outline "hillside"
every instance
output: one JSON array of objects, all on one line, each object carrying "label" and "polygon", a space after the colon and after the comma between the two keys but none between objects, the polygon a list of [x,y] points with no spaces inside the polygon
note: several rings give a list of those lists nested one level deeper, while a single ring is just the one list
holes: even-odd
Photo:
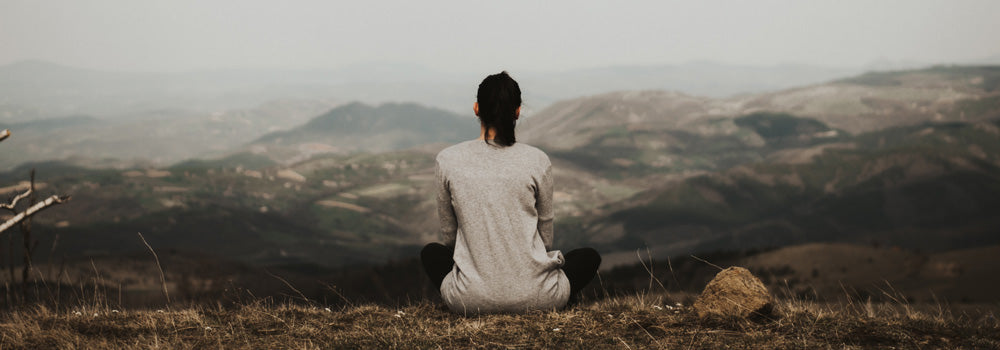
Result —
[{"label": "hillside", "polygon": [[855,134],[879,130],[892,126],[913,125],[931,121],[938,122],[958,121],[973,122],[1000,118],[1000,66],[963,67],[959,66],[940,66],[927,69],[910,71],[868,73],[857,77],[842,79],[829,83],[766,94],[746,101],[744,105],[747,110],[761,110],[785,112],[816,119],[836,129],[842,129]]},{"label": "hillside", "polygon": [[928,250],[958,249],[1000,243],[993,233],[999,223],[994,214],[1000,206],[1000,157],[1000,130],[995,122],[971,124],[944,124],[894,128],[801,148],[782,149],[767,156],[762,161],[733,167],[727,170],[685,179],[604,208],[605,217],[591,216],[584,226],[592,240],[612,234],[636,237],[662,254],[681,254],[685,252],[759,248],[819,241],[866,243],[874,242]]},{"label": "hillside", "polygon": [[[267,156],[243,153],[219,159],[183,162],[168,168],[145,168],[121,170],[81,168],[63,163],[33,163],[0,175],[0,182],[15,184],[23,180],[30,167],[36,168],[40,184],[45,190],[73,194],[73,205],[53,208],[34,220],[42,242],[51,242],[59,235],[60,255],[70,258],[126,254],[143,250],[134,232],[142,232],[158,248],[207,253],[260,266],[278,266],[288,264],[313,264],[327,268],[353,263],[378,263],[415,251],[423,243],[436,239],[438,221],[434,215],[434,149],[347,155],[323,154],[289,165],[278,164]],[[634,194],[637,189],[594,176],[566,164],[558,167],[555,175],[560,184],[556,194],[556,213],[566,218]],[[567,243],[575,236],[566,234],[558,239]]]},{"label": "hillside", "polygon": [[972,122],[992,119],[1000,116],[997,100],[1000,96],[1000,66],[940,66],[927,69],[891,72],[875,72],[825,83],[759,94],[727,98],[698,97],[676,92],[655,91],[622,91],[575,98],[555,103],[524,121],[520,130],[525,140],[555,149],[565,149],[585,144],[596,137],[607,134],[609,128],[622,127],[629,131],[656,131],[675,130],[707,135],[735,133],[739,129],[727,121],[740,116],[758,112],[785,113],[817,120],[831,127],[855,134],[880,130],[889,127],[921,124],[930,121],[942,122],[953,121]]},{"label": "hillside", "polygon": [[992,67],[937,67],[923,70],[875,73],[813,86],[733,99],[713,99],[656,91],[610,93],[557,103],[522,124],[523,141],[541,146],[554,157],[584,171],[642,191],[634,197],[582,212],[574,231],[583,233],[577,242],[606,243],[611,236],[628,246],[652,246],[660,256],[690,252],[771,247],[818,241],[868,242],[875,241],[922,249],[954,249],[997,243],[990,233],[1000,224],[991,215],[1000,205],[994,198],[1000,190],[998,133],[1000,68]]},{"label": "hillside", "polygon": [[658,173],[682,173],[696,171],[721,171],[735,165],[760,161],[776,148],[795,146],[770,143],[751,125],[739,122],[751,115],[783,115],[810,120],[822,124],[823,132],[801,133],[795,137],[835,140],[840,136],[857,135],[896,127],[920,125],[926,123],[966,122],[970,123],[1000,119],[1000,66],[978,67],[937,67],[923,70],[874,73],[827,83],[762,94],[722,99],[691,96],[675,92],[647,91],[616,92],[573,99],[559,102],[525,120],[518,131],[521,140],[562,156],[590,170],[625,178]]},{"label": "hillside", "polygon": [[[668,92],[621,92],[562,102],[522,123],[519,140],[545,148],[554,163],[557,249],[593,246],[604,254],[606,267],[635,265],[637,248],[657,259],[722,252],[744,253],[812,243],[842,243],[863,247],[874,244],[930,254],[948,254],[997,244],[995,213],[1000,206],[1000,126],[994,117],[988,68],[952,68],[886,73],[889,88],[955,90],[981,97],[954,101],[938,121],[896,119],[893,125],[857,133],[802,112],[746,110],[746,101],[802,92],[798,89],[737,99],[713,99]],[[73,194],[73,204],[52,208],[33,222],[41,247],[35,260],[85,268],[119,256],[141,257],[146,251],[135,233],[142,232],[156,249],[253,272],[233,272],[243,280],[276,282],[264,270],[309,283],[311,292],[320,293],[324,287],[315,283],[317,275],[345,281],[371,295],[404,297],[409,291],[370,287],[370,277],[342,269],[353,265],[395,276],[421,277],[407,268],[421,245],[438,238],[433,187],[434,155],[454,139],[472,139],[478,132],[473,119],[413,104],[366,105],[353,102],[301,123],[301,127],[268,135],[225,156],[185,161],[167,167],[146,163],[118,168],[62,162],[34,162],[0,174],[4,196],[19,188],[32,167],[37,168],[39,185],[45,191]],[[864,86],[890,97],[895,95],[864,76],[822,86]],[[21,124],[25,131],[4,142],[2,147],[37,128],[51,128],[60,123]],[[181,265],[191,278],[220,281],[218,276],[199,277],[197,268]],[[385,152],[351,151],[359,146],[393,149]],[[85,124],[95,121],[84,117],[65,120]],[[816,93],[838,94],[836,89],[820,89]],[[261,113],[260,122],[277,123]],[[968,296],[979,301],[982,289]],[[219,127],[237,122],[223,118]],[[929,274],[928,283],[940,283]]]},{"label": "hillside", "polygon": [[[403,221],[430,208],[413,209],[410,204],[424,201],[421,192],[430,182],[425,173],[433,174],[433,155],[412,151],[394,153],[322,156],[289,166],[279,166],[267,157],[245,153],[210,161],[196,161],[181,163],[169,168],[124,170],[93,170],[57,163],[28,165],[37,168],[39,184],[47,190],[73,194],[73,205],[53,208],[35,220],[44,242],[52,242],[57,235],[65,257],[120,255],[143,250],[134,232],[141,232],[159,248],[198,252],[261,266],[292,264],[315,264],[321,266],[338,266],[350,263],[377,263],[414,250],[431,231],[426,225],[415,226]],[[0,176],[3,181],[18,183],[27,171],[26,166]]]}]

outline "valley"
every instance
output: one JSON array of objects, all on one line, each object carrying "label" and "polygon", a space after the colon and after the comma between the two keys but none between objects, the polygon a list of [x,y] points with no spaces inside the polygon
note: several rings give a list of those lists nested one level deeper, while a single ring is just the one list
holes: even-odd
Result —
[{"label": "valley", "polygon": [[[804,87],[728,98],[690,96],[668,91],[623,91],[563,100],[524,118],[518,127],[518,140],[545,150],[554,163],[557,249],[593,246],[605,256],[605,269],[636,267],[636,250],[655,260],[725,252],[750,252],[745,263],[762,271],[782,271],[826,295],[839,294],[828,275],[862,287],[877,282],[854,263],[844,272],[820,267],[862,253],[887,259],[878,266],[893,266],[924,258],[924,267],[881,273],[903,289],[920,289],[916,281],[933,280],[947,290],[952,262],[971,272],[979,261],[954,262],[969,250],[1000,246],[1000,167],[1000,67],[935,67],[921,70],[873,73]],[[281,290],[264,271],[274,271],[302,285],[315,285],[315,279],[346,281],[339,288],[364,290],[366,271],[409,279],[426,293],[412,260],[422,245],[436,239],[437,223],[433,190],[435,153],[452,143],[475,137],[478,129],[473,117],[410,103],[363,104],[292,101],[209,117],[190,116],[186,129],[158,128],[155,122],[135,122],[150,132],[129,135],[85,117],[44,124],[10,124],[15,135],[0,145],[6,165],[29,161],[0,174],[0,185],[18,185],[34,167],[39,185],[45,192],[72,194],[72,203],[52,208],[34,219],[33,233],[40,245],[34,260],[87,266],[94,261],[109,272],[123,256],[148,263],[146,249],[135,233],[139,232],[190,280],[218,285],[237,280]],[[132,143],[164,144],[150,149],[204,148],[204,139],[214,142],[206,156],[162,165],[153,158],[117,159],[112,149],[126,150]],[[24,151],[45,139],[66,140],[47,153]],[[62,159],[59,149],[83,150],[97,160]],[[994,301],[984,294],[975,292],[949,298]],[[1,260],[13,267],[21,254],[12,249]],[[47,278],[73,284],[54,271]],[[225,267],[210,274],[198,265]],[[152,278],[142,288],[156,290]],[[327,293],[320,284],[311,293]],[[7,197],[19,187],[5,187]],[[922,300],[927,291],[911,293]],[[93,139],[72,139],[77,133]],[[104,148],[81,148],[90,143]]]}]

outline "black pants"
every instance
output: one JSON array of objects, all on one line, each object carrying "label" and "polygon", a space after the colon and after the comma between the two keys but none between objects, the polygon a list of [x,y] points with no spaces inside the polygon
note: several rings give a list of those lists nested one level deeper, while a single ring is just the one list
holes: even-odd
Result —
[{"label": "black pants", "polygon": [[[579,248],[564,254],[565,262],[562,268],[570,283],[571,291],[570,304],[575,303],[578,293],[594,278],[601,262],[601,258],[597,251],[591,248]],[[425,271],[435,286],[439,289],[445,276],[453,269],[454,262],[453,257],[454,249],[438,243],[430,243],[424,247],[421,253],[421,258]]]}]

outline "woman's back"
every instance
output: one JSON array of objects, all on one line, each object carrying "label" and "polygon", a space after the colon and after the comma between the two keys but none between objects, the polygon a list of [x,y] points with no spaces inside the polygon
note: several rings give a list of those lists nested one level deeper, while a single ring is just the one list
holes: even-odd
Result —
[{"label": "woman's back", "polygon": [[486,312],[501,311],[518,312],[530,309],[548,309],[562,307],[571,294],[569,282],[560,268],[563,264],[563,255],[558,251],[548,251],[552,245],[552,189],[551,164],[544,152],[521,142],[505,147],[488,144],[482,140],[471,140],[450,147],[438,153],[438,206],[442,232],[446,244],[454,243],[454,269],[445,278],[441,286],[442,296],[451,309],[457,312]]},{"label": "woman's back", "polygon": [[559,251],[551,251],[553,240],[553,214],[552,207],[553,185],[551,164],[547,155],[537,148],[516,142],[515,127],[521,108],[520,86],[505,71],[485,78],[479,86],[473,110],[480,123],[480,138],[443,149],[437,157],[438,212],[444,244],[428,243],[421,252],[421,261],[431,281],[440,288],[443,298],[451,310],[460,313],[507,312],[560,308],[573,302],[585,285],[592,280],[600,264],[600,255],[591,248],[574,249],[564,255]]}]

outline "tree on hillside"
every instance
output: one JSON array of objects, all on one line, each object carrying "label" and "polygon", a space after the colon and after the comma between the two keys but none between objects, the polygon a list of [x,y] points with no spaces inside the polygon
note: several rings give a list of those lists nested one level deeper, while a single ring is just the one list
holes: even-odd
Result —
[{"label": "tree on hillside", "polygon": [[[34,178],[35,178],[35,172],[33,168],[30,174],[30,181],[22,193],[16,193],[18,186],[15,186],[15,195],[6,202],[0,203],[0,207],[11,212],[13,216],[4,218],[2,223],[0,223],[0,235],[4,232],[15,225],[20,224],[24,242],[24,249],[23,254],[24,264],[22,272],[22,283],[27,282],[30,274],[31,266],[31,257],[37,243],[32,241],[30,221],[31,217],[41,211],[51,206],[63,203],[69,200],[70,196],[53,195],[41,201],[37,201],[37,197]],[[10,136],[11,132],[6,129],[0,132],[0,143]],[[18,205],[21,201],[26,199],[29,201],[26,206],[19,210]]]}]

